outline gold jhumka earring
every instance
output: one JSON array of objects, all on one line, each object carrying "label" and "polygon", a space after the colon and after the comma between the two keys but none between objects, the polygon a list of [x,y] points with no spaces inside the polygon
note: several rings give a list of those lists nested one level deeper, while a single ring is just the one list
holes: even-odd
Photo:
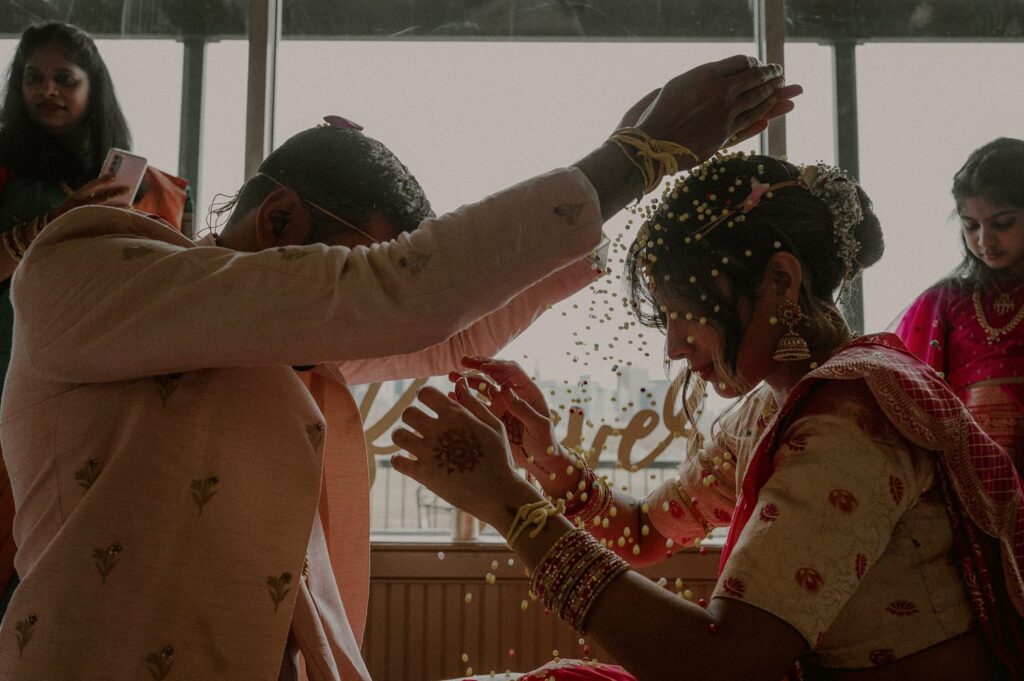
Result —
[{"label": "gold jhumka earring", "polygon": [[809,359],[811,355],[807,342],[794,328],[804,316],[799,305],[791,301],[784,301],[777,309],[777,321],[781,321],[787,328],[786,332],[779,340],[772,358],[780,362],[803,361]]}]

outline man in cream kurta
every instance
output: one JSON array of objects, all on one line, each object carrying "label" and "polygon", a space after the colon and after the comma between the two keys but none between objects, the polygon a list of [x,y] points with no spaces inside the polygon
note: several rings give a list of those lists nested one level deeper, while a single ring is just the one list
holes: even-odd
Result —
[{"label": "man in cream kurta", "polygon": [[[464,354],[493,354],[547,306],[595,278],[588,255],[599,243],[602,223],[656,179],[631,152],[607,142],[570,168],[553,171],[447,215],[419,222],[425,202],[415,182],[386,150],[370,149],[386,172],[352,173],[348,159],[327,170],[317,166],[328,154],[318,146],[267,173],[274,152],[248,182],[274,183],[266,196],[243,193],[219,247],[198,245],[146,216],[103,207],[77,209],[56,220],[33,242],[12,281],[15,324],[13,354],[0,413],[0,437],[15,499],[16,568],[23,579],[0,626],[0,679],[163,679],[268,681],[298,677],[300,655],[309,679],[368,679],[358,648],[367,598],[367,473],[360,415],[344,383],[444,373]],[[687,147],[675,160],[708,158],[730,136],[740,140],[765,128],[767,118],[787,112],[799,87],[784,87],[780,67],[739,56],[695,68],[635,104],[621,121],[644,137]],[[363,202],[362,218],[322,202],[343,186],[360,191],[397,167],[385,194],[410,200],[380,220],[381,201]],[[320,243],[326,217],[382,244],[330,246]],[[416,230],[394,236],[395,228],[412,215]],[[319,188],[319,204],[302,192]]]},{"label": "man in cream kurta", "polygon": [[[551,303],[592,281],[596,272],[585,256],[598,244],[602,221],[596,196],[582,172],[569,169],[550,173],[424,225],[392,242],[352,249],[315,244],[245,253],[193,244],[176,232],[142,215],[101,207],[80,209],[57,221],[37,240],[14,281],[18,331],[3,412],[3,445],[16,498],[17,569],[23,578],[0,631],[0,676],[6,679],[273,679],[295,674],[294,653],[300,650],[310,679],[369,678],[357,649],[365,613],[368,568],[367,471],[359,412],[343,383],[445,372],[463,354],[497,350]],[[296,373],[296,365],[320,365],[313,372]]]}]

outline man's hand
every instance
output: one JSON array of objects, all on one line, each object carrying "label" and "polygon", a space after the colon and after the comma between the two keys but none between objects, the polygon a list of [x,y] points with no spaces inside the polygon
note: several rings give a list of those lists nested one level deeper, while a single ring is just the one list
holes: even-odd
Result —
[{"label": "man's hand", "polygon": [[[676,143],[690,149],[699,161],[704,161],[727,144],[734,144],[764,131],[769,119],[788,113],[794,108],[792,99],[803,91],[799,85],[786,86],[779,65],[761,66],[755,58],[740,55],[702,65],[672,79],[663,87],[648,94],[631,107],[621,119],[619,127],[637,127],[654,139]],[[602,218],[607,219],[643,194],[644,180],[631,160],[615,144],[607,143],[573,165],[587,176],[600,199]],[[680,168],[692,167],[696,161],[688,155],[680,157]]]},{"label": "man's hand", "polygon": [[623,117],[619,127],[638,127],[655,139],[674,142],[692,150],[701,161],[705,160],[726,144],[738,142],[762,131],[770,118],[786,114],[794,108],[792,99],[803,91],[799,85],[785,86],[781,66],[774,64],[762,66],[752,57],[739,55],[719,61],[701,65],[668,81],[664,86],[641,99]]}]

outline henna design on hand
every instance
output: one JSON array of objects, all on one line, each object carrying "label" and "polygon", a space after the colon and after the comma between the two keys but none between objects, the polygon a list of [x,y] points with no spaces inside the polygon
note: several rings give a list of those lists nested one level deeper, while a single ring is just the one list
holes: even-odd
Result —
[{"label": "henna design on hand", "polygon": [[509,411],[505,411],[501,418],[502,423],[504,424],[508,440],[511,445],[518,446],[523,445],[524,429],[523,423]]},{"label": "henna design on hand", "polygon": [[448,474],[465,472],[474,470],[482,455],[481,446],[472,432],[464,429],[452,429],[440,434],[439,443],[433,450],[439,467],[445,469]]}]

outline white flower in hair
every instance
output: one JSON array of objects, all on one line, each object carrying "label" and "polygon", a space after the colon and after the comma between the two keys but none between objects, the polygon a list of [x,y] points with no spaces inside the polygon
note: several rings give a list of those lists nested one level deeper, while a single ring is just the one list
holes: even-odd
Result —
[{"label": "white flower in hair", "polygon": [[839,298],[845,298],[851,283],[861,245],[855,235],[856,226],[864,219],[863,212],[857,191],[857,185],[842,169],[822,163],[801,168],[800,181],[812,195],[823,201],[829,209],[832,216],[836,245],[836,252],[844,266],[844,270]]}]

